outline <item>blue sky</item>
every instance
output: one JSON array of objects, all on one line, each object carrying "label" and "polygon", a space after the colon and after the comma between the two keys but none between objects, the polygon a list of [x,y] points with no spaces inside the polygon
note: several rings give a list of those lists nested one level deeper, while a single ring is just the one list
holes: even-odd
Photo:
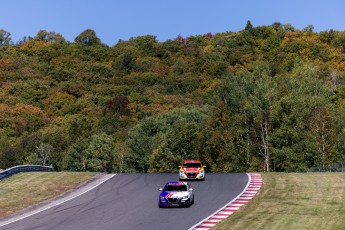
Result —
[{"label": "blue sky", "polygon": [[12,40],[16,42],[25,36],[35,36],[39,30],[43,29],[47,31],[59,33],[67,40],[73,42],[75,37],[87,29],[93,29],[102,42],[110,46],[116,44],[119,39],[125,40],[142,35],[155,35],[160,42],[180,36],[187,37],[193,35],[202,35],[210,32],[214,34],[227,31],[238,31],[244,29],[248,19],[255,26],[270,25],[275,22],[279,22],[283,24],[289,23],[297,29],[302,29],[311,24],[317,32],[331,29],[345,31],[345,0],[288,0],[284,1],[274,0],[242,0],[238,1],[228,0],[176,0],[172,1],[156,0],[66,0],[49,1],[37,0],[11,0],[1,2],[1,15],[0,28],[10,32]]}]

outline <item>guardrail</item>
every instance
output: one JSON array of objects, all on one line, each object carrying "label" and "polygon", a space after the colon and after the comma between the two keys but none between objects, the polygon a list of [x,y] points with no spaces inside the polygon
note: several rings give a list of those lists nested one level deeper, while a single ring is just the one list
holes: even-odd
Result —
[{"label": "guardrail", "polygon": [[5,171],[0,171],[0,180],[1,180],[14,174],[22,172],[26,172],[43,171],[51,171],[53,170],[51,166],[32,165],[19,165],[21,166],[17,166],[4,170]]}]

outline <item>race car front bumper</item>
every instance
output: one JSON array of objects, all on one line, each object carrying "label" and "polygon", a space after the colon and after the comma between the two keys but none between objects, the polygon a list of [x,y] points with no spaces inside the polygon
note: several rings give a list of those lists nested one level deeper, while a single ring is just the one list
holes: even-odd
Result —
[{"label": "race car front bumper", "polygon": [[166,207],[183,206],[189,206],[190,204],[190,196],[188,196],[180,198],[166,198],[162,196],[160,196],[159,201],[159,207]]},{"label": "race car front bumper", "polygon": [[179,174],[179,179],[182,180],[203,180],[205,179],[205,175],[204,171],[198,172],[200,173],[192,172],[188,172],[186,173],[182,171],[180,171]]}]

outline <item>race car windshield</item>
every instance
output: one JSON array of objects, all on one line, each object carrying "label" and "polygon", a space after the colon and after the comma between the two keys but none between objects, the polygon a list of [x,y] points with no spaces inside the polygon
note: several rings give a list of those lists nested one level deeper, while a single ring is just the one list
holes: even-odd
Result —
[{"label": "race car windshield", "polygon": [[164,189],[166,191],[187,191],[187,186],[185,185],[177,185],[179,186],[173,185],[166,185]]},{"label": "race car windshield", "polygon": [[183,167],[192,168],[200,168],[201,167],[201,163],[185,163],[184,162]]}]

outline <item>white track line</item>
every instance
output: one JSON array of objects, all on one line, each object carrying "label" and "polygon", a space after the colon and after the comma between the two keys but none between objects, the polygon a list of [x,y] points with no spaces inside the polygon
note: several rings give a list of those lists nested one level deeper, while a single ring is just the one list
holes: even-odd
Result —
[{"label": "white track line", "polygon": [[44,211],[57,206],[71,200],[80,196],[86,193],[99,186],[116,175],[117,174],[110,174],[106,176],[100,181],[100,182],[84,191],[66,199],[64,199],[55,203],[56,202],[52,202],[52,203],[42,207],[35,211],[24,214],[17,217],[10,218],[9,220],[5,221],[0,221],[0,227],[2,227],[15,222],[26,218],[32,216],[36,214]]},{"label": "white track line", "polygon": [[231,215],[252,199],[259,190],[261,187],[262,183],[262,179],[260,174],[256,173],[247,173],[248,178],[248,182],[244,190],[235,198],[220,209],[215,212],[211,215],[207,217],[203,220],[196,224],[192,227],[187,230],[195,230],[210,229],[216,225],[217,223]]}]

